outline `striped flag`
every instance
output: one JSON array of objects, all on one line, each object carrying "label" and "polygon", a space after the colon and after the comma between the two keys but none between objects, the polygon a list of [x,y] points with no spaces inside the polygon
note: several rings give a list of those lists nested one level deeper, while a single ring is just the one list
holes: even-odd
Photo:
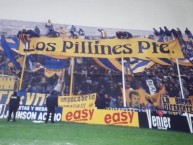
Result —
[{"label": "striped flag", "polygon": [[17,40],[16,42],[14,38],[6,39],[5,36],[2,36],[1,39],[1,44],[5,54],[6,54],[6,55],[12,62],[18,70],[21,70],[22,69],[21,65],[17,62],[15,57],[16,55],[14,51],[12,51],[12,48],[17,49],[18,45]]}]

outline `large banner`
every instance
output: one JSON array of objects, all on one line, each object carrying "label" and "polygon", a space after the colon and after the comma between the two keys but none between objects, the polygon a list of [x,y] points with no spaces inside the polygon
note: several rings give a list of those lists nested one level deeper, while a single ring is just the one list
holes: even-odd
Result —
[{"label": "large banner", "polygon": [[[66,108],[95,108],[96,93],[92,93],[94,94],[81,95],[77,96],[59,96],[58,99],[58,103],[59,107]],[[46,100],[46,99],[49,94],[31,93],[23,92],[19,92],[19,96],[21,97],[20,105],[35,106],[45,106]],[[0,91],[0,104],[6,104],[6,106],[9,102],[10,98],[13,93],[13,91]]]},{"label": "large banner", "polygon": [[184,112],[193,113],[192,102],[192,100],[179,98],[175,97],[163,96],[165,97],[161,97],[162,107],[165,110],[170,110],[172,112],[177,112],[179,113]]},{"label": "large banner", "polygon": [[185,99],[174,97],[170,97],[166,95],[166,91],[164,85],[161,90],[159,92],[152,95],[147,93],[143,90],[142,89],[134,90],[126,90],[126,99],[127,107],[141,108],[145,108],[146,105],[147,107],[148,101],[147,103],[147,98],[150,98],[155,106],[156,106],[162,109],[169,111],[174,114],[177,114],[185,112],[192,113],[193,113],[193,108],[192,100],[190,99]]},{"label": "large banner", "polygon": [[140,89],[136,90],[132,90],[126,89],[126,99],[127,107],[141,108],[145,108],[147,105],[148,104],[147,99],[150,98],[155,106],[161,107],[161,103],[160,99],[163,94],[164,96],[166,92],[165,90],[165,86],[163,86],[161,90],[159,92],[152,95],[145,92],[144,90]]},{"label": "large banner", "polygon": [[[111,58],[134,57],[143,58],[147,57],[158,58],[182,58],[184,57],[182,53],[180,45],[178,41],[179,40],[175,40],[164,42],[157,42],[150,39],[144,38],[121,39],[111,39],[91,40],[73,39],[51,38],[42,37],[38,38],[32,38],[29,42],[30,55],[31,54],[42,54],[52,56],[59,56],[57,57],[64,56],[84,57]],[[21,54],[25,54],[24,49],[24,47],[22,43],[20,43],[19,52]]]},{"label": "large banner", "polygon": [[[46,117],[47,108],[45,103],[47,95],[45,94],[35,93],[19,92],[19,96],[21,97],[20,104],[19,108],[16,114],[16,118],[19,119],[33,120],[44,121]],[[8,110],[8,105],[10,98],[13,93],[13,91],[0,91],[0,118],[7,118],[8,116],[9,108]],[[54,120],[57,121],[61,121],[62,108],[60,107],[59,106],[56,110],[56,115],[55,113]]]},{"label": "large banner", "polygon": [[81,109],[65,108],[62,115],[62,121],[73,122],[85,123],[92,124],[111,125],[117,125],[126,126],[139,127],[138,114],[137,112],[121,111],[109,110],[91,109]]},{"label": "large banner", "polygon": [[96,94],[97,93],[93,93],[93,94],[82,95],[72,96],[60,96],[58,100],[58,104],[60,107],[69,108],[95,108]]},{"label": "large banner", "polygon": [[[41,121],[45,121],[46,119],[47,111],[47,107],[43,106],[34,106],[20,105],[18,111],[16,113],[16,119],[33,120]],[[0,104],[0,118],[5,118],[5,120],[8,116],[9,111],[8,106],[9,105],[4,104]],[[56,109],[56,112],[54,116],[54,121],[61,121],[62,113],[62,108],[60,107]]]},{"label": "large banner", "polygon": [[139,112],[139,124],[140,128],[160,129],[163,130],[172,130],[177,131],[188,132],[193,133],[192,127],[193,125],[193,114],[189,114],[187,113],[180,115],[176,115],[166,114],[163,112],[151,112],[150,110],[146,110],[146,112]]},{"label": "large banner", "polygon": [[[44,106],[45,104],[46,98],[46,94],[35,93],[19,92],[19,96],[21,97],[20,105],[35,106]],[[0,104],[6,104],[6,106],[9,102],[10,98],[13,93],[13,91],[0,91]]]}]

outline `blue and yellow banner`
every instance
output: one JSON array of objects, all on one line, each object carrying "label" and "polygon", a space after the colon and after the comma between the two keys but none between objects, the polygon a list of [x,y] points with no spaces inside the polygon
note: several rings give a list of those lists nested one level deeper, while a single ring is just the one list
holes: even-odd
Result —
[{"label": "blue and yellow banner", "polygon": [[[58,103],[59,107],[68,108],[95,108],[96,93],[94,93],[92,94],[72,96],[59,96],[58,99]],[[20,101],[20,105],[37,106],[45,106],[46,99],[49,94],[34,93],[20,92],[19,91]],[[13,93],[13,91],[0,91],[0,104],[6,104],[6,106],[9,102],[10,98]]]},{"label": "blue and yellow banner", "polygon": [[[16,113],[16,119],[32,120],[41,121],[45,121],[46,119],[47,111],[47,107],[45,106],[34,106],[20,105],[17,112]],[[0,104],[0,119],[4,118],[4,119],[8,118],[9,110],[9,106],[5,104]],[[58,107],[57,109],[56,107],[56,111],[54,117],[54,121],[61,121],[62,113],[62,108]]]},{"label": "blue and yellow banner", "polygon": [[[36,106],[43,106],[45,105],[45,101],[47,96],[46,94],[36,93],[19,92],[18,92],[19,95],[21,99],[20,100],[20,105],[26,105],[31,106],[29,105]],[[6,106],[9,102],[10,98],[13,93],[13,91],[0,91],[0,104],[6,104]]]},{"label": "blue and yellow banner", "polygon": [[[42,54],[50,56],[61,56],[66,57],[70,56],[77,57],[84,57],[111,58],[134,57],[143,58],[147,57],[160,58],[181,58],[185,57],[183,56],[179,42],[176,40],[174,40],[166,42],[158,42],[145,38],[120,39],[113,39],[91,40],[73,39],[51,38],[42,37],[38,38],[33,38],[29,41],[30,51],[27,53],[34,54]],[[17,51],[21,54],[25,54],[23,45],[24,44],[20,43],[19,51]]]}]

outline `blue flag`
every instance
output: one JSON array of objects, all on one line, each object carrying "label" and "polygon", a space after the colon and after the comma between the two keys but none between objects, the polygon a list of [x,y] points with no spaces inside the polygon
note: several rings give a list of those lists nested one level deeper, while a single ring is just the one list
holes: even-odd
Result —
[{"label": "blue flag", "polygon": [[17,48],[18,48],[19,45],[18,42],[17,38],[10,38],[14,41],[12,42],[7,42],[5,37],[6,36],[2,35],[1,40],[1,44],[5,54],[15,66],[16,68],[16,69],[20,70],[22,69],[21,65],[17,62],[15,56],[14,58],[14,53],[11,49],[12,47]]}]

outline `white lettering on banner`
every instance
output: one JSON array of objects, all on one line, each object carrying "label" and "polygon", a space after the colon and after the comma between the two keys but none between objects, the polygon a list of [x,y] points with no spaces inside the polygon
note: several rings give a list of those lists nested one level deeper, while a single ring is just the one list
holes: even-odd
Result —
[{"label": "white lettering on banner", "polygon": [[34,111],[34,106],[31,106],[31,110]]},{"label": "white lettering on banner", "polygon": [[1,104],[0,103],[0,118],[3,118],[1,116],[3,116],[5,109],[5,105]]},{"label": "white lettering on banner", "polygon": [[59,121],[61,120],[62,116],[61,114],[57,113],[56,113],[54,117],[54,120]]},{"label": "white lettering on banner", "polygon": [[165,129],[168,130],[166,129],[171,128],[171,124],[170,123],[171,119],[168,117],[153,116],[151,116],[151,112],[148,108],[146,111],[146,112],[148,120],[149,127],[151,130],[153,125],[153,127],[157,127],[159,129]]},{"label": "white lettering on banner", "polygon": [[149,127],[151,130],[152,128],[151,117],[151,113],[150,109],[146,109],[146,113],[148,121]]},{"label": "white lettering on banner", "polygon": [[4,104],[0,104],[0,118],[7,118],[8,116],[8,111],[6,111],[6,105]]},{"label": "white lettering on banner", "polygon": [[47,107],[31,106],[19,106],[18,110],[21,111],[29,111],[31,108],[31,111],[47,111]]},{"label": "white lettering on banner", "polygon": [[193,123],[192,118],[193,120],[193,114],[191,114],[186,112],[182,114],[182,116],[186,116],[188,122],[189,128],[191,133],[193,133]]},{"label": "white lettering on banner", "polygon": [[158,129],[164,129],[171,128],[170,122],[170,118],[168,117],[162,117],[156,116],[152,116],[152,124],[154,127],[158,127]]},{"label": "white lettering on banner", "polygon": [[18,110],[23,111],[29,111],[30,110],[30,106],[19,106]]},{"label": "white lettering on banner", "polygon": [[45,111],[43,114],[41,111],[37,118],[37,120],[46,120],[46,117],[47,113]]},{"label": "white lettering on banner", "polygon": [[[48,114],[46,112],[42,113],[42,112],[38,115],[37,120],[41,120],[42,121],[46,120],[46,116]],[[55,113],[54,117],[54,121],[61,121],[61,117],[62,117],[60,113]],[[49,120],[51,120],[51,114],[49,117]]]},{"label": "white lettering on banner", "polygon": [[35,111],[47,111],[47,107],[35,107]]},{"label": "white lettering on banner", "polygon": [[17,111],[16,116],[16,118],[21,119],[34,120],[36,120],[37,112],[31,112],[21,111]]},{"label": "white lettering on banner", "polygon": [[152,95],[156,93],[156,88],[153,82],[153,80],[149,79],[145,81],[147,82],[146,83],[149,88],[150,94]]},{"label": "white lettering on banner", "polygon": [[[40,120],[42,121],[46,119],[47,111],[46,113],[47,109],[46,107],[28,106],[19,106],[19,108],[17,112],[16,113],[16,117],[17,119],[34,120]],[[5,104],[0,104],[0,118],[7,118],[8,116],[9,111],[7,105]],[[61,113],[55,113],[54,120],[57,121],[61,121],[62,116]]]}]

